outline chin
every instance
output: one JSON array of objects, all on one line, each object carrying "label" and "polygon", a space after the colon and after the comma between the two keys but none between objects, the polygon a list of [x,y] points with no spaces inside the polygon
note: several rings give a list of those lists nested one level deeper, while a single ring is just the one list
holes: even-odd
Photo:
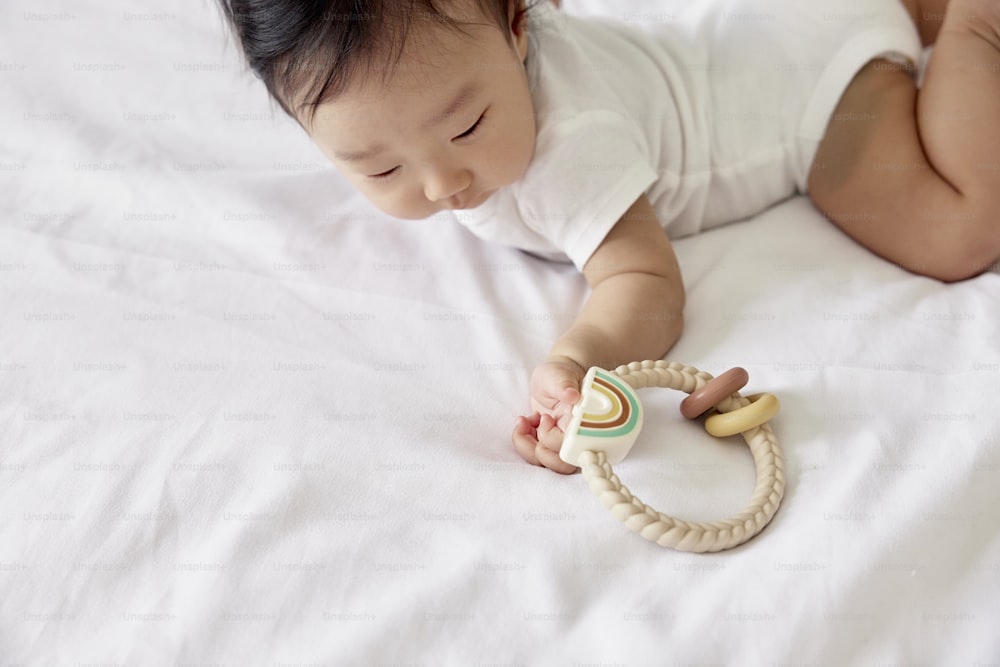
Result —
[{"label": "chin", "polygon": [[380,208],[381,211],[392,217],[403,220],[417,221],[426,219],[434,215],[440,211],[435,210],[423,211],[393,210]]}]

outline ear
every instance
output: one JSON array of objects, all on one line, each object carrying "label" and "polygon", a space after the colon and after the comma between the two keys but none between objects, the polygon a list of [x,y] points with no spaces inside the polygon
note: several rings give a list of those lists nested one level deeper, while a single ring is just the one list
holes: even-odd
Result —
[{"label": "ear", "polygon": [[526,59],[528,51],[527,11],[525,5],[525,0],[510,0],[508,4],[508,23],[513,45],[523,63]]}]

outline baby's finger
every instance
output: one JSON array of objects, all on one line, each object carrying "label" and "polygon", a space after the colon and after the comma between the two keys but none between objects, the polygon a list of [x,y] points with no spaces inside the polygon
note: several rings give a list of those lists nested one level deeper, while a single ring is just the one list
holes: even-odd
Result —
[{"label": "baby's finger", "polygon": [[570,374],[566,372],[555,371],[546,374],[540,383],[539,388],[546,399],[547,407],[553,407],[555,404],[569,402],[574,404],[579,397],[578,380]]},{"label": "baby's finger", "polygon": [[521,429],[521,433],[529,433],[533,435],[540,424],[541,416],[540,412],[536,412],[531,415],[518,417],[515,425],[515,429]]},{"label": "baby's finger", "polygon": [[549,450],[558,453],[561,448],[564,434],[558,427],[552,416],[546,414],[541,416],[539,425],[536,432],[536,438],[540,445]]},{"label": "baby's finger", "polygon": [[562,403],[571,406],[576,404],[581,399],[581,394],[575,382],[573,385],[565,388],[564,389],[560,399]]},{"label": "baby's finger", "polygon": [[573,474],[579,469],[575,466],[566,462],[559,458],[558,453],[540,445],[535,448],[534,454],[541,465],[558,473],[563,474]]},{"label": "baby's finger", "polygon": [[537,439],[534,437],[535,429],[528,418],[518,416],[512,436],[512,441],[516,451],[527,462],[536,466],[541,465],[534,453],[538,443]]},{"label": "baby's finger", "polygon": [[559,400],[570,405],[572,405],[580,400],[580,380],[575,376],[570,375],[562,385],[562,390],[559,395]]}]

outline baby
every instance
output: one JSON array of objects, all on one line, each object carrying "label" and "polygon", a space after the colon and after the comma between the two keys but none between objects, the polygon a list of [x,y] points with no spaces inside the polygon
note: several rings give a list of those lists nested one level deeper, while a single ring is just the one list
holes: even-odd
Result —
[{"label": "baby", "polygon": [[[558,458],[562,435],[586,368],[662,357],[681,335],[685,290],[670,239],[754,214],[798,192],[806,194],[831,221],[869,250],[910,271],[950,282],[976,276],[1000,256],[1000,0],[774,0],[708,0],[679,3],[675,14],[626,18],[630,24],[569,17],[549,0],[220,0],[251,67],[284,110],[298,122],[347,179],[379,209],[394,217],[416,219],[450,210],[477,235],[546,257],[568,259],[582,271],[592,291],[582,311],[531,375],[532,416],[518,418],[512,441],[523,459],[565,473],[575,469]],[[918,89],[915,65],[928,44],[936,45]]]}]

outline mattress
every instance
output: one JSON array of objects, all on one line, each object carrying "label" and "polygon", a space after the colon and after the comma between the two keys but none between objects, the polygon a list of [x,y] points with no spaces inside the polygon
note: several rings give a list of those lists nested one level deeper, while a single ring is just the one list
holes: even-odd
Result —
[{"label": "mattress", "polygon": [[[784,407],[771,424],[785,452],[787,485],[782,508],[760,536],[733,551],[699,556],[663,549],[631,533],[602,507],[580,475],[562,476],[522,463],[509,443],[515,417],[528,411],[528,375],[588,296],[584,279],[571,267],[482,243],[444,215],[417,223],[386,218],[353,191],[245,70],[213,3],[11,0],[0,6],[0,188],[0,654],[4,665],[782,665],[995,664],[1000,657],[1000,430],[996,406],[1000,365],[1000,276],[994,271],[952,286],[910,274],[852,243],[799,196],[759,216],[676,242],[688,292],[685,335],[666,357],[717,374],[736,364],[749,370],[751,389],[778,394]],[[647,419],[637,445],[616,470],[629,487],[659,510],[691,520],[717,520],[742,509],[754,488],[753,458],[738,438],[716,440],[677,413],[682,392],[642,390]],[[566,11],[612,13],[595,1],[567,3]],[[662,7],[646,0],[635,11]]]}]

